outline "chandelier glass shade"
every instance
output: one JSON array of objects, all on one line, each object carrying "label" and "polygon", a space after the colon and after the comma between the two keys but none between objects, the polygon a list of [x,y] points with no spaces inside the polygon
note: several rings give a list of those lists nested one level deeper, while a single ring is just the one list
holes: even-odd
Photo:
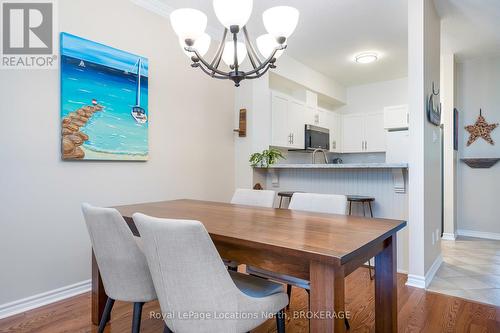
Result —
[{"label": "chandelier glass shade", "polygon": [[[207,26],[207,16],[199,10],[188,8],[175,9],[170,15],[170,19],[173,29],[177,35],[184,53],[191,59],[193,68],[199,68],[205,73],[213,78],[233,80],[235,86],[239,86],[241,81],[245,79],[256,79],[263,75],[270,69],[276,68],[275,62],[283,53],[287,45],[287,40],[296,28],[299,17],[299,11],[293,7],[285,6],[279,6],[267,9],[262,16],[264,26],[269,34],[260,35],[256,40],[258,55],[249,35],[246,25],[251,15],[253,7],[253,0],[213,0],[213,6],[217,18],[224,27],[222,38],[213,57],[209,60],[203,58],[210,48],[211,38],[205,31]],[[240,67],[245,59],[248,59],[251,67],[247,70],[242,70]],[[221,69],[221,61],[229,67],[229,72]]]}]

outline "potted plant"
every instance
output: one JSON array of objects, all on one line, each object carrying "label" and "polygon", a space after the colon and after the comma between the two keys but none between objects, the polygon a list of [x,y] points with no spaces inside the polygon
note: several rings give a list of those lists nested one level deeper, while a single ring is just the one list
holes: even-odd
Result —
[{"label": "potted plant", "polygon": [[264,150],[260,153],[253,153],[250,157],[249,161],[252,167],[259,167],[266,168],[274,164],[280,159],[286,159],[283,155],[280,150],[273,148],[271,148],[267,150]]}]

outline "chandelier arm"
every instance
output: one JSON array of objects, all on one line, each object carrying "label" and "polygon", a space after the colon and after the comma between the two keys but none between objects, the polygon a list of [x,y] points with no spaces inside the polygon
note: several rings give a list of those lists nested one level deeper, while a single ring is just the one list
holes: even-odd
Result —
[{"label": "chandelier arm", "polygon": [[[221,42],[218,48],[210,65],[213,67],[217,62],[217,65],[220,61],[220,59],[224,49],[225,43],[226,38],[228,30],[229,29],[225,28],[223,34],[223,38],[222,36]],[[215,66],[216,69],[219,66]]]},{"label": "chandelier arm", "polygon": [[194,67],[199,67],[208,75],[214,78],[230,79],[231,78],[229,73],[223,73],[225,72],[217,73],[219,74],[213,72],[210,68],[208,68],[201,63],[197,63]]},{"label": "chandelier arm", "polygon": [[247,48],[247,53],[250,61],[252,65],[253,69],[257,69],[255,68],[257,67],[255,62],[251,54],[248,50]]},{"label": "chandelier arm", "polygon": [[209,71],[202,66],[200,65],[195,67],[199,67],[204,73],[213,78],[220,79],[229,79],[229,76],[225,76],[217,75],[213,74],[213,72]]},{"label": "chandelier arm", "polygon": [[[247,53],[250,61],[253,68],[254,69],[258,68],[257,67],[256,63],[253,56],[250,47],[251,49],[251,45],[249,45],[249,39],[247,39],[248,35],[247,33],[245,40],[245,44],[247,47]],[[261,65],[260,60],[257,56],[255,56],[260,65]],[[246,30],[247,29],[243,30],[246,31]]]},{"label": "chandelier arm", "polygon": [[235,73],[238,73],[239,69],[238,61],[237,48],[237,33],[233,33],[234,52],[234,67]]},{"label": "chandelier arm", "polygon": [[[225,49],[225,38],[222,42],[223,45],[222,46],[220,54],[219,54],[215,64],[215,66],[212,66],[216,69],[218,69],[219,66],[222,58],[222,55]],[[226,36],[226,35],[227,34],[223,35]]]},{"label": "chandelier arm", "polygon": [[246,75],[252,75],[258,72],[263,70],[267,65],[274,63],[273,59],[275,59],[275,57],[274,57],[277,51],[280,50],[284,49],[286,46],[279,46],[275,48],[270,56],[266,59],[262,65],[252,71],[246,72]]},{"label": "chandelier arm", "polygon": [[245,37],[245,42],[246,40],[247,47],[253,55],[260,65],[262,65],[262,63],[256,52],[254,47],[249,36],[249,35],[245,25],[243,28],[243,32]]},{"label": "chandelier arm", "polygon": [[245,79],[256,79],[261,77],[271,68],[275,68],[270,65],[266,67],[262,72],[258,73],[255,74],[257,75],[251,76],[245,76]]},{"label": "chandelier arm", "polygon": [[213,72],[224,76],[229,76],[229,74],[215,68],[209,64],[208,64],[206,60],[201,57],[197,50],[191,48],[190,52],[194,52],[199,61],[208,69]]}]

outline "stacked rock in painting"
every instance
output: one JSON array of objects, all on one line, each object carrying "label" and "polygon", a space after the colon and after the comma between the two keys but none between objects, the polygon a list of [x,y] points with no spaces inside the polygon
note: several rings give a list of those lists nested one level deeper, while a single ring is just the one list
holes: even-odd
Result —
[{"label": "stacked rock in painting", "polygon": [[82,159],[85,157],[85,153],[80,147],[85,141],[89,140],[89,136],[79,130],[84,126],[94,113],[102,110],[104,108],[100,105],[96,105],[94,106],[85,106],[75,111],[68,114],[62,121],[62,157],[64,160],[73,159]]}]

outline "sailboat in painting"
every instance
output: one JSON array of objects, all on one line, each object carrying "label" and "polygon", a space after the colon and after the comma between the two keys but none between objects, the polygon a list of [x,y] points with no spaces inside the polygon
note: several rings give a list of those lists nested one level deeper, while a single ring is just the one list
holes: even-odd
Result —
[{"label": "sailboat in painting", "polygon": [[137,123],[142,124],[146,123],[147,121],[147,116],[145,110],[140,106],[141,102],[141,72],[142,60],[140,57],[137,63],[137,82],[136,99],[136,103],[131,112],[132,117],[134,118]]}]

